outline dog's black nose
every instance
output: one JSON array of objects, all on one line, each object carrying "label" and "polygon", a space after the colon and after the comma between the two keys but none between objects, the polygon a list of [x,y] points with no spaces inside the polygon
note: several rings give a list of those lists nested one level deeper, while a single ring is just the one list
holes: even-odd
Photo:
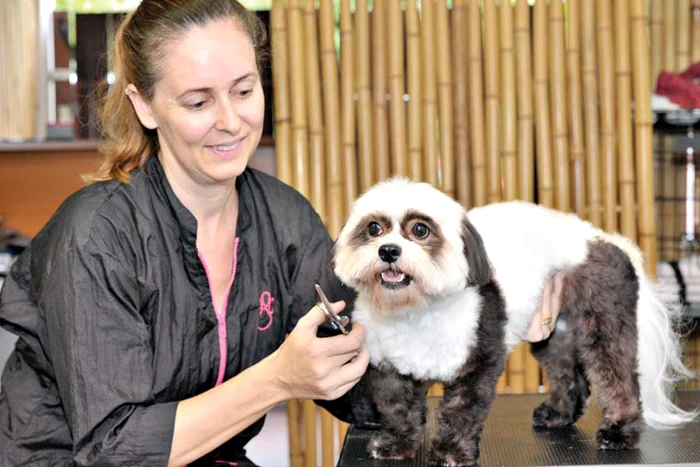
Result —
[{"label": "dog's black nose", "polygon": [[391,263],[397,260],[401,254],[401,246],[394,244],[386,244],[379,247],[378,253],[381,260],[385,262]]}]

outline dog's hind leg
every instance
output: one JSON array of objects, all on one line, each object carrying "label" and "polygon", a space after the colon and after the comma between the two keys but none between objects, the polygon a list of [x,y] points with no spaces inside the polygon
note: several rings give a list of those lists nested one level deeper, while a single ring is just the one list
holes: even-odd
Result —
[{"label": "dog's hind leg", "polygon": [[406,459],[413,458],[424,437],[427,405],[426,395],[429,383],[416,380],[408,376],[400,374],[388,364],[383,364],[378,368],[370,366],[365,376],[368,382],[370,391],[380,416],[381,429],[372,438],[369,445],[370,452],[373,458],[382,459]]},{"label": "dog's hind leg", "polygon": [[534,428],[545,429],[554,429],[570,425],[576,422],[586,409],[590,393],[589,383],[584,373],[583,368],[577,360],[575,349],[573,332],[567,319],[566,312],[562,309],[557,328],[548,340],[531,344],[531,352],[545,370],[550,384],[550,399],[539,405],[534,411],[532,420]]},{"label": "dog's hind leg", "polygon": [[637,367],[637,335],[636,312],[639,285],[635,271],[627,255],[614,245],[603,241],[590,242],[587,260],[571,271],[564,280],[563,292],[566,296],[568,312],[575,327],[575,340],[579,360],[582,364],[588,379],[596,390],[597,398],[604,418],[596,434],[599,448],[615,450],[633,448],[638,444],[642,429],[639,385]]}]

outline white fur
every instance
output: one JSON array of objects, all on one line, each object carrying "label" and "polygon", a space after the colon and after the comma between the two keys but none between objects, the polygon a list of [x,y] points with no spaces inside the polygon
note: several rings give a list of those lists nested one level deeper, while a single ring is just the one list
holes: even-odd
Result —
[{"label": "white fur", "polygon": [[[373,363],[388,359],[400,372],[421,378],[449,380],[465,361],[474,342],[480,300],[472,289],[464,289],[469,268],[462,253],[462,221],[465,211],[458,203],[428,184],[411,182],[401,178],[394,178],[376,185],[354,203],[348,220],[338,239],[336,253],[336,272],[342,280],[359,291],[354,318],[367,327],[367,344]],[[505,299],[508,317],[506,344],[509,349],[523,340],[533,313],[537,309],[545,281],[557,270],[566,270],[586,260],[588,240],[598,238],[611,242],[627,253],[638,275],[640,288],[637,313],[640,383],[643,417],[651,427],[672,426],[692,420],[698,413],[683,411],[670,400],[671,392],[679,379],[694,376],[681,362],[681,346],[672,329],[679,311],[662,304],[654,290],[654,285],[645,273],[641,250],[629,240],[619,235],[608,234],[575,216],[525,202],[515,201],[494,204],[469,210],[467,216],[481,236]],[[419,247],[397,234],[391,239],[403,247],[400,267],[413,273],[418,281],[423,279],[427,295],[425,304],[415,309],[393,313],[389,316],[370,312],[365,290],[363,295],[361,279],[378,267],[377,242],[355,249],[347,246],[349,233],[367,214],[380,213],[396,221],[408,210],[416,210],[432,217],[442,227],[447,249],[436,263]]]},{"label": "white fur", "polygon": [[[467,288],[446,298],[436,306],[429,304],[424,310],[414,310],[410,313],[393,316],[372,313],[367,303],[359,296],[353,316],[353,320],[363,324],[366,329],[365,344],[370,354],[370,361],[376,365],[384,361],[391,363],[400,373],[412,375],[418,379],[448,381],[452,379],[467,359],[471,345],[475,340],[475,336],[481,297],[474,288]],[[465,308],[474,312],[464,312]]]}]

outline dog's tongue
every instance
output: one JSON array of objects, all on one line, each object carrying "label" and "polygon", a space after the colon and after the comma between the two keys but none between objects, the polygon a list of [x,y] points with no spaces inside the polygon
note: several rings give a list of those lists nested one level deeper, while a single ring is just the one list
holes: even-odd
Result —
[{"label": "dog's tongue", "polygon": [[384,281],[391,282],[399,282],[403,280],[404,279],[404,275],[402,272],[398,271],[391,270],[387,270],[387,271],[382,272],[382,278]]}]

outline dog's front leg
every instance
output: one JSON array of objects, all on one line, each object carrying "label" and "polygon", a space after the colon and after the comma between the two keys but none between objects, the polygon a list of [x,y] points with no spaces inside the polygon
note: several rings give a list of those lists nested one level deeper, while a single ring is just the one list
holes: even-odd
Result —
[{"label": "dog's front leg", "polygon": [[399,374],[390,364],[383,364],[378,368],[370,366],[366,375],[371,389],[371,393],[380,416],[381,429],[372,438],[369,445],[371,457],[379,459],[408,459],[414,457],[423,440],[426,421],[426,410],[427,406],[426,395],[428,383],[416,380],[409,376]]},{"label": "dog's front leg", "polygon": [[431,463],[446,466],[467,466],[476,464],[479,454],[479,440],[486,419],[495,397],[497,382],[505,367],[506,349],[504,341],[505,315],[503,304],[496,293],[496,288],[490,284],[481,288],[485,304],[480,313],[476,344],[471,349],[466,362],[453,381],[445,383],[444,396],[438,415],[438,429],[431,445]]}]

